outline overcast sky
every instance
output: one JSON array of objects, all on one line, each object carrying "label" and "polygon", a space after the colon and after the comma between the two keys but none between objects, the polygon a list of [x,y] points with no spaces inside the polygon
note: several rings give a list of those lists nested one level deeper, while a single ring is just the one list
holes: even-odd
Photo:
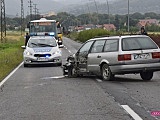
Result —
[{"label": "overcast sky", "polygon": [[[81,4],[93,1],[94,3],[94,0],[31,0],[34,3],[32,4],[37,4],[37,8],[38,8],[40,13],[44,13],[50,11],[55,11],[60,7],[62,7],[63,10],[63,7],[61,6],[65,5],[69,5],[70,7],[72,6],[68,4]],[[6,12],[6,14],[13,15],[18,15],[16,14],[20,15],[21,11],[21,0],[5,0]],[[28,6],[29,6],[29,3],[28,3],[30,0],[23,0],[24,4],[24,11],[26,16],[28,12],[29,15],[30,10]],[[105,2],[106,0],[95,0],[97,3],[100,2]],[[116,1],[114,0],[108,0],[109,1]]]}]

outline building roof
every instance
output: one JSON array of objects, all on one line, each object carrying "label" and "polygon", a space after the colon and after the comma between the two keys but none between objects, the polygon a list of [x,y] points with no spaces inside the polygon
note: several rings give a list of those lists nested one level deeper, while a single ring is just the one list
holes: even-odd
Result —
[{"label": "building roof", "polygon": [[114,24],[104,24],[103,27],[104,29],[111,30],[115,30],[116,28]]}]

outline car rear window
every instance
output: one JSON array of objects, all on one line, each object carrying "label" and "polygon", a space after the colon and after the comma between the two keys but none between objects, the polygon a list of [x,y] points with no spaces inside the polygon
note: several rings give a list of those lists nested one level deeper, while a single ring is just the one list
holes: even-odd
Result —
[{"label": "car rear window", "polygon": [[150,39],[152,38],[146,37],[131,37],[129,38],[123,38],[122,41],[122,50],[125,51],[139,50],[152,49],[157,49],[158,48],[156,44]]}]

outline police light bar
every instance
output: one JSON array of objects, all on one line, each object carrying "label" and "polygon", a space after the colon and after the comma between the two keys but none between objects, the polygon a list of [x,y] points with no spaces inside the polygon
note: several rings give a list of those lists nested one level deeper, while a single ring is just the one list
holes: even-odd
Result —
[{"label": "police light bar", "polygon": [[53,32],[48,32],[50,33],[46,32],[39,32],[37,33],[30,33],[30,36],[55,36],[55,33]]},{"label": "police light bar", "polygon": [[50,36],[54,36],[56,34],[54,32],[50,32],[49,34]]}]

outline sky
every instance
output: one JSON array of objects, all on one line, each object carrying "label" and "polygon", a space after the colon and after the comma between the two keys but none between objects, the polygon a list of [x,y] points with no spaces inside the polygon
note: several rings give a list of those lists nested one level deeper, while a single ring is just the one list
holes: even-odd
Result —
[{"label": "sky", "polygon": [[[86,3],[92,1],[94,2],[94,0],[36,0],[32,0],[33,4],[37,4],[37,8],[39,9],[39,12],[43,14],[44,13],[51,11],[56,11],[60,8],[61,9],[63,9],[63,7],[61,7],[67,5],[72,6],[68,4],[81,4]],[[6,14],[9,15],[15,15],[13,16],[17,15],[20,16],[21,12],[21,0],[5,0]],[[29,6],[29,3],[27,3],[31,0],[23,0],[24,4],[24,9],[25,15],[29,14],[30,12],[30,10],[28,6]],[[107,1],[105,0],[95,0],[97,2],[102,2]],[[116,1],[114,0],[107,0],[109,1]]]}]

